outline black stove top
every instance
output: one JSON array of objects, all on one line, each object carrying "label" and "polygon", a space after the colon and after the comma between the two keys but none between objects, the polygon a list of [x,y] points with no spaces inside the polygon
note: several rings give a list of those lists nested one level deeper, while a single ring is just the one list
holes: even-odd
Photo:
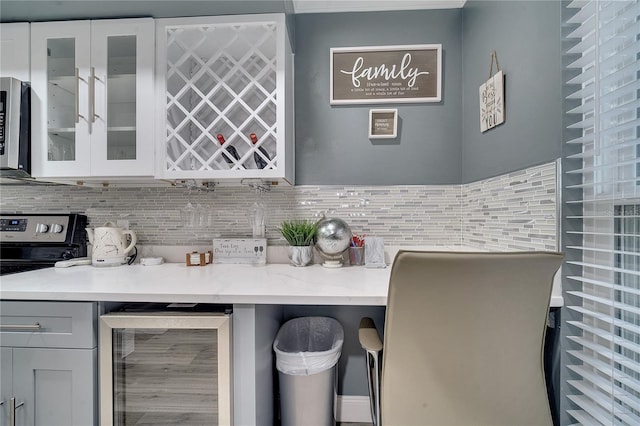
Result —
[{"label": "black stove top", "polygon": [[86,232],[87,218],[83,215],[72,213],[70,214],[0,214],[0,275],[4,275],[49,267],[53,267],[57,261],[87,256]]},{"label": "black stove top", "polygon": [[0,276],[3,276],[16,273],[29,271],[53,267],[55,265],[50,263],[44,264],[39,264],[31,262],[26,263],[6,262],[2,262],[0,265]]}]

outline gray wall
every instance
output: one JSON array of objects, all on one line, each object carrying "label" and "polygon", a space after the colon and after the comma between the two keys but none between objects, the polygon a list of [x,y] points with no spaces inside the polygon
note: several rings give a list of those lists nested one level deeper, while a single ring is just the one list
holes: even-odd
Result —
[{"label": "gray wall", "polygon": [[[462,116],[462,184],[554,160],[561,156],[562,115],[561,76],[561,3],[557,1],[485,1],[469,0],[463,10],[463,53],[464,67],[462,81],[463,91]],[[500,66],[506,75],[505,96],[506,122],[484,133],[480,132],[478,88],[489,78],[490,52],[497,51]]]},{"label": "gray wall", "polygon": [[[424,11],[297,15],[296,20],[296,180],[298,184],[372,184],[377,185],[466,183],[552,161],[561,156],[561,111],[560,3],[555,1],[489,1],[469,0],[463,10],[430,10]],[[334,47],[405,44],[413,43],[442,43],[444,52],[443,71],[443,102],[435,104],[388,104],[383,107],[399,107],[399,137],[388,142],[370,141],[367,136],[368,110],[382,105],[330,106],[329,101],[329,48]],[[478,87],[488,78],[490,53],[495,49],[506,78],[506,123],[483,134],[479,129]]]},{"label": "gray wall", "polygon": [[[461,183],[460,145],[462,45],[461,40],[461,9],[451,10],[436,10],[327,14],[305,14],[296,16],[295,96],[296,108],[296,183],[301,185],[316,184],[358,184],[375,185],[414,184],[442,184]],[[329,52],[332,47],[420,44],[441,43],[443,48],[443,80],[442,103],[330,106],[329,101]],[[369,108],[398,108],[399,123],[398,138],[385,141],[369,140],[367,131]]]}]

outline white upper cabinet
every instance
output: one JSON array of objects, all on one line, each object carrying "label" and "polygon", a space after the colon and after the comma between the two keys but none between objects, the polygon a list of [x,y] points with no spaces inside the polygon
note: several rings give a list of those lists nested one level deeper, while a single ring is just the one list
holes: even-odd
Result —
[{"label": "white upper cabinet", "polygon": [[293,61],[283,14],[252,15],[162,19],[156,21],[156,60],[157,138],[156,158],[158,162],[156,177],[163,179],[247,179],[284,180],[292,184],[294,178],[293,91]]},{"label": "white upper cabinet", "polygon": [[30,58],[29,54],[30,44],[30,32],[29,23],[4,23],[0,25],[0,77],[12,77],[24,81],[30,81]]},{"label": "white upper cabinet", "polygon": [[33,151],[32,166],[34,176],[51,178],[122,177],[150,177],[154,175],[153,110],[154,24],[152,18],[93,21],[49,22],[31,24],[32,138]]}]

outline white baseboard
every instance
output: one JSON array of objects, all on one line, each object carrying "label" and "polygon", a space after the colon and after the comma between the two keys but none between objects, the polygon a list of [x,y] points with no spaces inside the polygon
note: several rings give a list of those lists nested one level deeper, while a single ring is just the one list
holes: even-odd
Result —
[{"label": "white baseboard", "polygon": [[370,408],[369,396],[361,396],[337,395],[336,414],[336,421],[341,422],[357,422],[372,423]]}]

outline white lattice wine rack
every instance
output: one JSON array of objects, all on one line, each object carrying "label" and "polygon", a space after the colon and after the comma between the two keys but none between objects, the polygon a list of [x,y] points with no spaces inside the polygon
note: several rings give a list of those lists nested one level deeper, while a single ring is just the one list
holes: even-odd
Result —
[{"label": "white lattice wine rack", "polygon": [[244,16],[159,20],[158,35],[162,44],[158,53],[158,68],[163,70],[162,86],[164,102],[162,118],[164,122],[161,172],[164,178],[277,178],[285,176],[285,92],[286,49],[289,45],[284,36],[284,18],[279,15],[252,15]]}]

